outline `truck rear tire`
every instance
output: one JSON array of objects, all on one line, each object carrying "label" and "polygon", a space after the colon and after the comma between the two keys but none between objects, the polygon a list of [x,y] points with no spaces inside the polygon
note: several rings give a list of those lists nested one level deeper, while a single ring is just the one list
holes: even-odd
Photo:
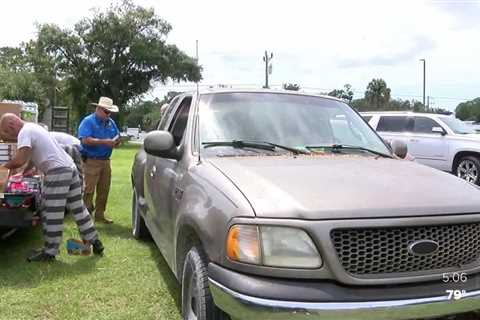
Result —
[{"label": "truck rear tire", "polygon": [[478,157],[472,156],[463,156],[458,162],[455,169],[454,173],[460,178],[469,182],[473,184],[480,185],[480,161]]},{"label": "truck rear tire", "polygon": [[137,239],[146,239],[150,238],[150,233],[145,224],[145,222],[142,216],[141,215],[138,201],[138,197],[135,189],[133,190],[132,203],[132,235]]}]

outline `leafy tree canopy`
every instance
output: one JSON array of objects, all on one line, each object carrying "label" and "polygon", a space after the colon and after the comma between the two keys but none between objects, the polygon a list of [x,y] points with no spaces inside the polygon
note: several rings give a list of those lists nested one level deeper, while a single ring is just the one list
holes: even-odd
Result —
[{"label": "leafy tree canopy", "polygon": [[125,0],[104,11],[95,11],[92,17],[83,19],[76,24],[73,29],[66,29],[54,24],[43,24],[38,26],[38,38],[28,44],[28,49],[37,62],[43,59],[44,65],[48,65],[47,61],[53,64],[54,73],[66,81],[66,86],[80,114],[85,114],[88,103],[95,101],[101,96],[110,96],[123,112],[128,101],[148,91],[155,82],[164,82],[170,79],[177,81],[197,81],[201,79],[201,69],[193,58],[188,56],[174,45],[166,43],[166,38],[172,26],[155,14],[154,10],[135,5],[131,0]]},{"label": "leafy tree canopy", "polygon": [[365,94],[365,99],[367,100],[368,104],[375,108],[379,108],[385,106],[389,103],[391,90],[388,87],[386,83],[383,79],[373,79],[368,85]]},{"label": "leafy tree canopy", "polygon": [[480,122],[480,97],[469,101],[461,103],[456,107],[455,111],[456,117],[462,120],[472,120],[478,122]]},{"label": "leafy tree canopy", "polygon": [[353,100],[353,96],[354,94],[352,88],[353,87],[349,84],[345,84],[343,88],[341,89],[335,89],[327,93],[327,95],[335,97],[348,101],[349,103]]}]

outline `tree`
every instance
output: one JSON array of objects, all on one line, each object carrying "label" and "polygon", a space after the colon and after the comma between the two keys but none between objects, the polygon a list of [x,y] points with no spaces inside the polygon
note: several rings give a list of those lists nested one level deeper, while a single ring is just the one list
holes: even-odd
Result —
[{"label": "tree", "polygon": [[143,127],[143,120],[145,115],[150,113],[155,108],[160,108],[160,102],[155,100],[153,101],[140,101],[133,105],[129,106],[127,110],[128,114],[125,119],[125,124],[129,127],[139,127],[137,126]]},{"label": "tree", "polygon": [[29,102],[42,102],[45,98],[45,93],[41,85],[36,79],[34,74],[24,71],[14,72],[0,67],[0,100],[6,99],[9,100],[21,100]]},{"label": "tree", "polygon": [[13,100],[22,100],[30,102],[38,102],[42,107],[42,103],[46,98],[46,93],[33,70],[32,66],[30,64],[23,48],[3,47],[0,50],[0,100],[4,99]]},{"label": "tree", "polygon": [[467,120],[480,121],[480,97],[469,101],[460,103],[457,107],[456,106],[455,113],[456,117],[460,119],[461,120]]},{"label": "tree", "polygon": [[350,103],[352,102],[354,93],[353,94],[352,86],[349,84],[345,84],[343,88],[341,89],[335,89],[326,94],[328,95],[336,97],[347,101]]},{"label": "tree", "polygon": [[80,114],[85,114],[88,103],[97,101],[100,96],[110,96],[120,108],[120,118],[128,101],[148,91],[155,82],[163,83],[169,79],[177,81],[197,81],[201,79],[201,69],[193,58],[188,56],[174,45],[166,43],[166,38],[171,29],[170,25],[155,14],[154,10],[135,5],[129,0],[125,0],[117,5],[113,5],[104,12],[96,11],[91,18],[86,18],[77,23],[72,30],[62,28],[54,24],[38,25],[38,38],[29,44],[31,50],[48,55],[51,61],[55,61],[55,70],[66,80],[67,88]]},{"label": "tree", "polygon": [[373,79],[368,85],[365,94],[365,98],[367,102],[372,108],[377,109],[387,106],[390,101],[390,96],[391,90],[387,86],[386,82],[382,79]]},{"label": "tree", "polygon": [[125,122],[128,127],[136,127],[140,126],[144,130],[152,130],[155,125],[161,118],[161,113],[160,115],[161,108],[165,103],[169,103],[173,98],[182,92],[170,91],[161,99],[156,98],[153,100],[140,100],[136,102],[129,105],[126,110],[127,114]]},{"label": "tree", "polygon": [[409,100],[395,99],[391,99],[387,107],[386,105],[385,108],[386,106],[385,110],[398,111],[403,111],[412,110],[412,106],[410,101]]},{"label": "tree", "polygon": [[301,90],[300,89],[300,85],[299,84],[289,83],[284,83],[282,86],[284,90],[297,91]]},{"label": "tree", "polygon": [[8,47],[2,47],[0,50],[0,66],[4,71],[15,72],[20,72],[31,71],[30,65],[29,67],[28,61],[22,48]]}]

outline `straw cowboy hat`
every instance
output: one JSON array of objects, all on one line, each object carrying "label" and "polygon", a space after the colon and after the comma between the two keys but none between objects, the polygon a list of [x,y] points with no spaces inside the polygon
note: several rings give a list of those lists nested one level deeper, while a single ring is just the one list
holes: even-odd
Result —
[{"label": "straw cowboy hat", "polygon": [[116,114],[119,110],[117,106],[113,104],[113,100],[111,98],[105,97],[100,97],[99,102],[97,103],[91,103],[92,105],[100,107],[105,109]]}]

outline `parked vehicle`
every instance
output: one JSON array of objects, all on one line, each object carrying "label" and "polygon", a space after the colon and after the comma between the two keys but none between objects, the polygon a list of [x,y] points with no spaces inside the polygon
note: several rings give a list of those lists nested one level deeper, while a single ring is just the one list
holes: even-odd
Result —
[{"label": "parked vehicle", "polygon": [[[24,177],[20,175],[9,177],[9,171],[4,168],[0,170],[0,239],[10,235],[17,229],[31,226],[37,223],[38,219],[37,213],[39,206],[41,195],[40,189],[41,179],[39,176],[31,177]],[[38,106],[34,103],[26,103],[22,101],[9,101],[5,100],[0,103],[0,115],[10,112],[20,115],[24,120],[36,122],[38,115]],[[16,143],[0,142],[0,164],[4,164],[12,158],[16,151]]]},{"label": "parked vehicle", "polygon": [[480,193],[476,187],[449,174],[394,157],[384,141],[345,103],[335,98],[280,91],[240,91],[230,90],[183,94],[172,101],[157,129],[146,136],[142,149],[137,153],[132,170],[133,199],[132,206],[132,233],[137,238],[152,237],[182,287],[182,311],[184,319],[290,319],[408,319],[455,314],[480,308]]},{"label": "parked vehicle", "polygon": [[128,128],[127,127],[126,134],[132,138],[137,139],[139,139],[141,130],[139,129],[141,128]]},{"label": "parked vehicle", "polygon": [[420,163],[445,171],[450,172],[471,183],[480,185],[480,135],[475,130],[453,116],[406,112],[366,112],[361,115],[385,140],[402,140],[407,144],[409,152]]},{"label": "parked vehicle", "polygon": [[467,126],[472,128],[477,133],[479,133],[480,131],[480,123],[475,121],[463,121]]},{"label": "parked vehicle", "polygon": [[6,192],[0,193],[0,238],[11,234],[16,230],[20,228],[30,227],[38,223],[39,217],[37,220],[37,210],[39,209],[41,200],[40,186],[41,180],[39,176],[31,177],[24,177],[21,175],[11,176],[5,191]]}]

